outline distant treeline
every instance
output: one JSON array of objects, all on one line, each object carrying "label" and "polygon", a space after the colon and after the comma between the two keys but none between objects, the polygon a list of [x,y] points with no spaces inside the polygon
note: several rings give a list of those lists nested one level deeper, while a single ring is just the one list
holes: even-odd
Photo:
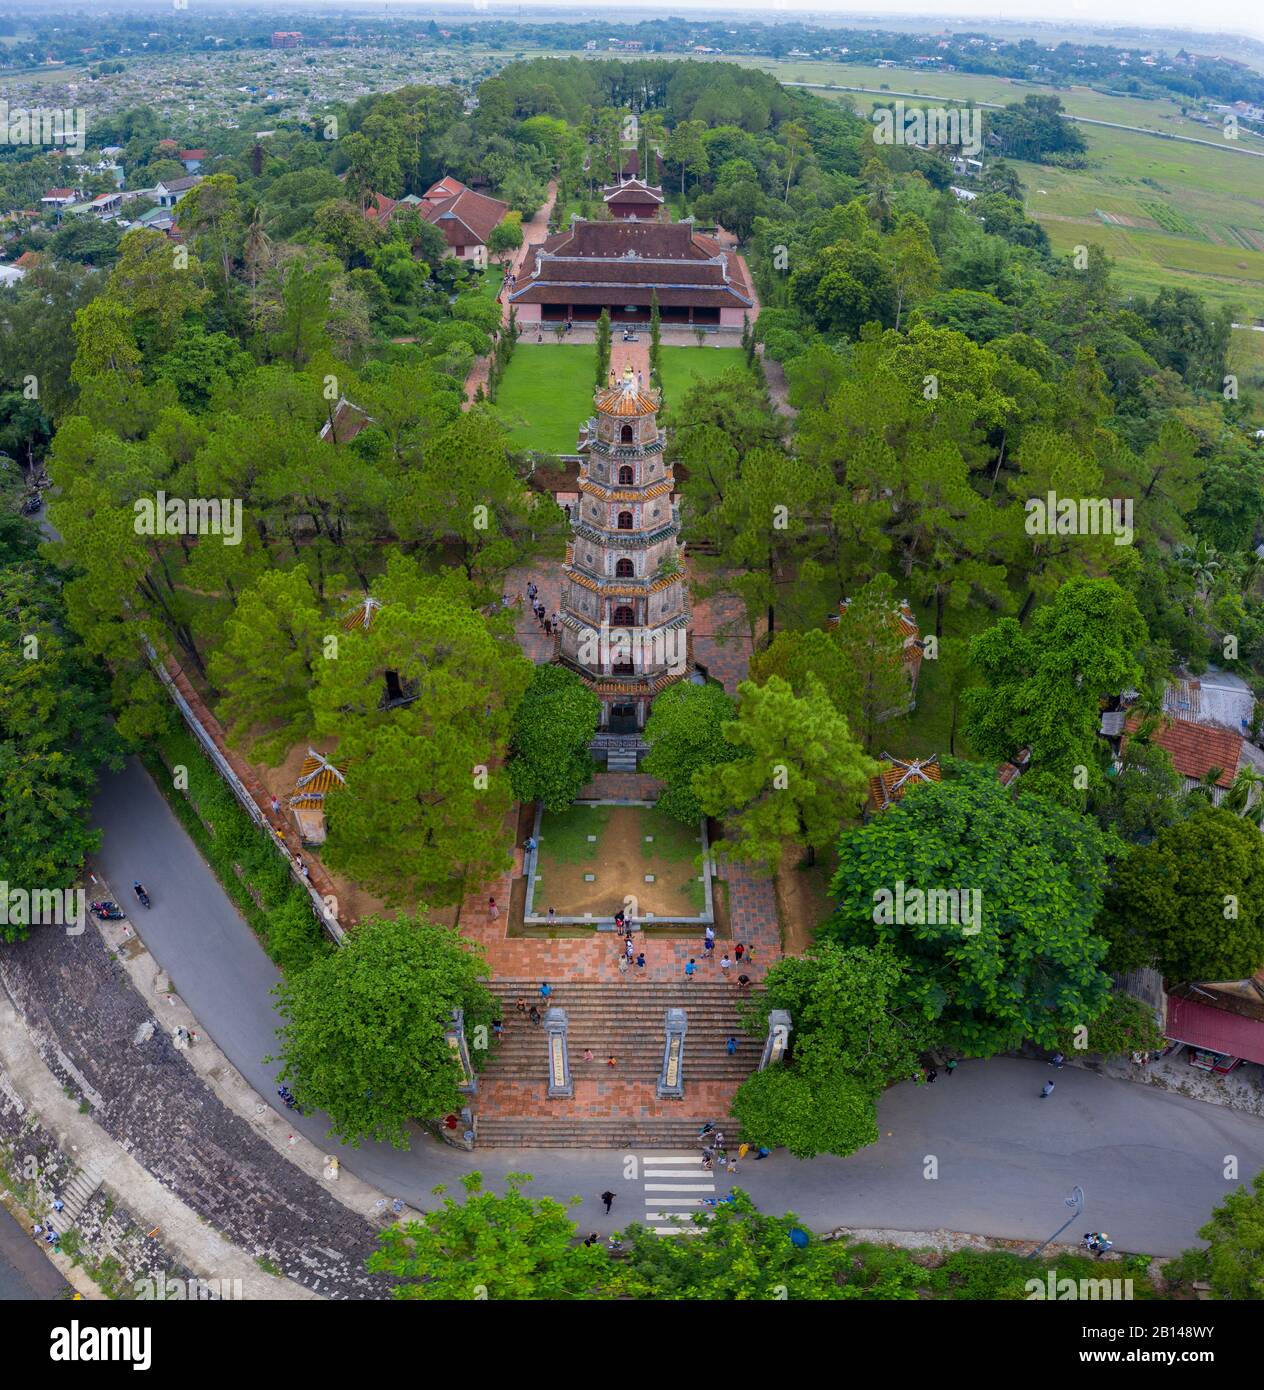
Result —
[{"label": "distant treeline", "polygon": [[[740,22],[732,20],[692,21],[670,16],[636,23],[484,21],[441,25],[433,20],[331,13],[269,18],[218,10],[210,21],[205,13],[176,10],[155,26],[152,14],[40,14],[33,25],[31,14],[0,16],[0,34],[34,36],[13,50],[14,60],[88,62],[123,56],[202,52],[269,47],[273,29],[300,24],[304,42],[334,47],[399,47],[425,40],[511,49],[523,45],[573,51],[593,41],[604,50],[611,38],[640,44],[642,53],[678,52],[695,47],[778,58],[830,48],[845,63],[909,62],[928,57],[960,71],[1058,83],[1109,80],[1113,90],[1142,95],[1166,94],[1177,98],[1264,103],[1264,74],[1229,58],[1152,47],[1138,36],[1123,36],[1112,44],[1060,43],[1051,47],[1035,39],[1001,40],[982,31],[941,34],[866,31],[791,23]],[[1123,49],[1131,54],[1136,70],[1119,68],[1117,55]],[[1152,53],[1159,61],[1143,68],[1137,60]]]}]

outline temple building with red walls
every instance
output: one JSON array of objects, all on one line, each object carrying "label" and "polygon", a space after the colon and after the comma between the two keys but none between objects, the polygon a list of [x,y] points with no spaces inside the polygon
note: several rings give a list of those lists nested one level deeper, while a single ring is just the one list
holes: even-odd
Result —
[{"label": "temple building with red walls", "polygon": [[616,323],[648,323],[656,297],[663,325],[692,325],[740,330],[746,317],[754,317],[754,296],[739,258],[712,238],[695,231],[692,224],[628,219],[605,221],[574,220],[570,228],[529,249],[509,299],[520,325],[548,322],[596,320],[605,308]]}]

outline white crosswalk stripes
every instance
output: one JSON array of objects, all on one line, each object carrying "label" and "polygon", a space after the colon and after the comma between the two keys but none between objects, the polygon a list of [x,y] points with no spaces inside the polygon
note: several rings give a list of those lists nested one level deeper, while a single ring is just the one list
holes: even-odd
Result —
[{"label": "white crosswalk stripes", "polygon": [[715,1194],[716,1188],[711,1174],[702,1169],[702,1154],[641,1154],[641,1167],[645,1197],[645,1222],[659,1235],[701,1235],[704,1229],[691,1221],[695,1212],[704,1209],[703,1196]]}]

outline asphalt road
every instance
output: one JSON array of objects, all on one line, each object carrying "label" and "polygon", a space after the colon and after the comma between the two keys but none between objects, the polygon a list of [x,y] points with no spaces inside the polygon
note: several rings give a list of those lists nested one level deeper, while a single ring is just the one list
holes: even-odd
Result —
[{"label": "asphalt road", "polygon": [[[1211,1209],[1237,1183],[1225,1180],[1226,1161],[1234,1157],[1242,1182],[1264,1166],[1264,1119],[1068,1067],[1057,1075],[1054,1095],[1040,1100],[1040,1086],[1051,1073],[1041,1064],[1004,1058],[966,1063],[931,1086],[900,1085],[887,1092],[879,1106],[880,1141],[850,1157],[798,1161],[781,1152],[760,1163],[745,1162],[737,1180],[765,1210],[793,1210],[815,1230],[838,1226],[907,1230],[947,1229],[1038,1241],[1051,1234],[1068,1215],[1063,1200],[1078,1183],[1087,1193],[1082,1230],[1106,1230],[1120,1249],[1173,1255],[1192,1242]],[[153,909],[136,908],[134,920],[146,945],[211,1037],[268,1102],[282,1108],[275,1094],[277,1066],[261,1061],[275,1047],[272,989],[280,976],[141,766],[132,759],[121,773],[104,777],[94,815],[105,833],[97,863],[126,905],[135,877],[151,891]],[[575,1217],[587,1229],[606,1232],[644,1212],[643,1175],[626,1169],[622,1152],[603,1150],[482,1150],[471,1157],[420,1134],[409,1152],[375,1144],[340,1154],[346,1169],[422,1209],[436,1205],[429,1189],[475,1166],[493,1181],[514,1170],[533,1173],[535,1194],[585,1198]],[[289,1123],[332,1152],[319,1117],[289,1117]],[[619,1195],[607,1219],[595,1195],[608,1187]]]},{"label": "asphalt road", "polygon": [[22,1229],[8,1211],[0,1206],[0,1302],[17,1301],[45,1301],[57,1298],[69,1287],[56,1268],[26,1231]]}]

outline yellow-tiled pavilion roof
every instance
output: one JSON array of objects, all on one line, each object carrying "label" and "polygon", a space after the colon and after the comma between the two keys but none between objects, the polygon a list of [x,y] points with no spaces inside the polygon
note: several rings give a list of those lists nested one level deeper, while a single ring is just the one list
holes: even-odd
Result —
[{"label": "yellow-tiled pavilion roof", "polygon": [[309,747],[308,753],[301,766],[289,804],[294,807],[310,807],[322,805],[327,792],[346,788],[345,774],[325,757]]},{"label": "yellow-tiled pavilion roof", "polygon": [[342,627],[347,630],[368,630],[371,624],[377,609],[381,607],[381,600],[366,594],[359,602],[355,608],[342,619]]}]

